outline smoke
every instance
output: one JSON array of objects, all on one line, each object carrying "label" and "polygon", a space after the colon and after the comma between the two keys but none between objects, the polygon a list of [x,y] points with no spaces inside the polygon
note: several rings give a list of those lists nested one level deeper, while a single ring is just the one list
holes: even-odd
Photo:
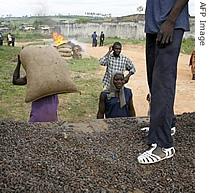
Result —
[{"label": "smoke", "polygon": [[39,0],[40,1],[36,1],[34,4],[34,11],[33,11],[35,16],[47,16],[49,12],[48,0],[47,2],[47,0],[43,1]]}]

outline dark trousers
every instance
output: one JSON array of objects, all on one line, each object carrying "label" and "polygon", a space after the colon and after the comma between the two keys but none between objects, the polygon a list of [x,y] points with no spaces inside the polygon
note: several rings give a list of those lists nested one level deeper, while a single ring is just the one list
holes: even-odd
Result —
[{"label": "dark trousers", "polygon": [[100,40],[100,46],[103,46],[104,40]]},{"label": "dark trousers", "polygon": [[97,40],[93,39],[92,43],[92,47],[97,47]]},{"label": "dark trousers", "polygon": [[180,29],[176,29],[178,30],[174,30],[173,37],[173,42],[163,48],[158,47],[156,44],[156,40],[157,34],[146,34],[146,55],[147,73],[148,83],[151,95],[151,101],[150,124],[150,128],[148,138],[148,144],[157,143],[161,147],[168,148],[173,146],[173,140],[171,136],[171,127],[174,126],[175,122],[174,110],[173,110],[175,94],[177,73],[177,63],[184,31]]}]

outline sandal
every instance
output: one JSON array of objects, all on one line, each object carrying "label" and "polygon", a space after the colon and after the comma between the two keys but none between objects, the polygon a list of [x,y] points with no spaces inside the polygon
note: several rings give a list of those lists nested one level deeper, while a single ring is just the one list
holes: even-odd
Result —
[{"label": "sandal", "polygon": [[[171,136],[175,135],[176,129],[176,127],[172,127],[171,130]],[[141,128],[141,131],[148,132],[149,132],[150,127],[149,129],[149,127],[145,127]]]},{"label": "sandal", "polygon": [[[161,148],[156,145],[158,144],[152,144],[150,149],[146,151],[140,155],[139,155],[137,159],[140,164],[149,164],[156,163],[165,159],[167,159],[173,157],[175,153],[175,151],[174,147],[168,148]],[[154,151],[156,151],[156,154],[154,154]]]}]

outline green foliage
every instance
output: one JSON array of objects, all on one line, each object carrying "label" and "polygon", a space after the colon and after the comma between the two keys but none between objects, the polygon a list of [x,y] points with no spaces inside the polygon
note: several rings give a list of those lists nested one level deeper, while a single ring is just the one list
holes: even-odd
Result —
[{"label": "green foliage", "polygon": [[116,37],[112,37],[114,38],[108,37],[110,38],[106,38],[104,42],[104,45],[109,45],[113,44],[113,43],[118,41],[124,45],[125,44],[140,44],[141,45],[145,43],[145,40],[141,40],[127,39],[123,39]]},{"label": "green foliage", "polygon": [[187,38],[189,39],[184,39],[182,43],[181,52],[185,54],[191,54],[192,52],[195,48],[195,42],[194,38]]},{"label": "green foliage", "polygon": [[37,32],[22,32],[18,31],[14,34],[16,38],[16,41],[26,41],[24,42],[31,41],[29,42],[34,41],[36,40],[36,41],[44,39],[51,38],[51,35],[49,34],[45,34]]},{"label": "green foliage", "polygon": [[81,72],[85,73],[86,72],[90,72],[88,73],[94,72],[98,69],[99,65],[98,64],[98,60],[94,58],[87,58],[83,59],[79,59],[81,60],[73,59],[69,61],[69,62],[71,69],[72,70],[76,72]]},{"label": "green foliage", "polygon": [[91,21],[90,20],[90,19],[86,17],[81,17],[75,20],[77,21],[74,22],[81,24],[85,24]]}]

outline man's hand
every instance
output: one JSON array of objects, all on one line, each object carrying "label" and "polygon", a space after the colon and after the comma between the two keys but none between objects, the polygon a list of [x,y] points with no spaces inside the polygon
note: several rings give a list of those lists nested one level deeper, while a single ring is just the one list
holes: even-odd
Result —
[{"label": "man's hand", "polygon": [[123,85],[124,84],[128,83],[130,76],[125,76],[123,81]]},{"label": "man's hand", "polygon": [[173,21],[167,20],[160,26],[160,31],[158,32],[157,39],[157,45],[160,47],[165,47],[166,45],[171,43],[173,38],[173,34],[175,23]]},{"label": "man's hand", "polygon": [[113,46],[109,46],[109,51],[107,51],[111,53],[113,50]]}]

